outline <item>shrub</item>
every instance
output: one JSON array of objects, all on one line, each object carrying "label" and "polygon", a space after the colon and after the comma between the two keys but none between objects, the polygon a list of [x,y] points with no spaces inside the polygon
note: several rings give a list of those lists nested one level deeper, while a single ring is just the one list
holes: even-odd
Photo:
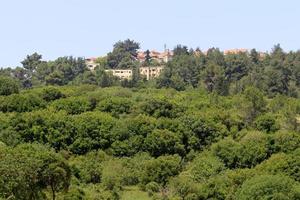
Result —
[{"label": "shrub", "polygon": [[160,187],[158,183],[154,182],[151,182],[147,184],[146,187],[146,191],[147,191],[149,196],[151,196],[155,193],[159,192]]},{"label": "shrub", "polygon": [[0,95],[6,95],[4,96],[10,95],[16,93],[20,92],[19,91],[19,85],[17,81],[9,77],[0,76]]},{"label": "shrub", "polygon": [[69,98],[57,100],[51,104],[56,110],[64,110],[69,114],[78,114],[92,110],[91,109],[91,103],[87,98],[81,97],[69,97]]},{"label": "shrub", "polygon": [[268,133],[277,132],[275,131],[279,130],[279,126],[276,121],[275,117],[269,114],[265,114],[267,115],[262,115],[257,118],[254,123],[256,127],[259,131],[263,131]]},{"label": "shrub", "polygon": [[237,193],[236,195],[236,199],[245,200],[260,200],[269,199],[290,200],[294,200],[300,198],[299,184],[288,177],[280,175],[262,175],[260,176],[256,176],[246,181],[245,182]]},{"label": "shrub", "polygon": [[58,89],[54,87],[46,87],[48,88],[44,88],[42,92],[42,98],[46,101],[48,102],[59,99],[63,97],[65,97],[65,95]]}]

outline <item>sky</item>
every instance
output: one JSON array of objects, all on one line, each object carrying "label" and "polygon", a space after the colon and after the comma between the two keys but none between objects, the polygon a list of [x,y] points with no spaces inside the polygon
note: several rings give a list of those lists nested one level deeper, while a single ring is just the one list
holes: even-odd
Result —
[{"label": "sky", "polygon": [[222,50],[236,48],[255,48],[261,51],[270,51],[274,45],[280,43],[283,49],[287,51],[300,49],[300,11],[300,0],[160,0],[153,0],[149,1],[141,0],[18,0],[0,0],[0,67],[10,67],[21,66],[20,62],[28,55],[37,52],[43,55],[43,60],[52,60],[62,56],[74,56],[89,57],[102,56],[111,51],[114,43],[120,40],[124,40],[129,38],[139,42],[143,50],[150,49],[163,50],[165,44],[171,49],[180,44],[193,48],[198,47],[203,50],[213,47],[218,47]]}]

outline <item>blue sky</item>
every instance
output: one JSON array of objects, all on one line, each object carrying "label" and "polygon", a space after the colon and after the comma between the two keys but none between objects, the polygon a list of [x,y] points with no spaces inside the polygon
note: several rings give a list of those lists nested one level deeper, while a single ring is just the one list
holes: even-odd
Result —
[{"label": "blue sky", "polygon": [[0,0],[0,67],[20,65],[20,61],[28,54],[35,52],[42,54],[44,59],[48,60],[68,55],[89,57],[103,55],[112,50],[112,45],[117,41],[129,38],[140,42],[142,49],[153,49],[162,50],[165,43],[171,49],[177,44],[182,44],[193,48],[198,47],[205,49],[215,46],[221,49],[240,48],[256,48],[264,51],[269,50],[278,42],[286,50],[300,50],[300,28],[299,24],[300,18],[300,1],[296,0],[187,0],[153,0],[149,1],[137,0],[13,0]]}]

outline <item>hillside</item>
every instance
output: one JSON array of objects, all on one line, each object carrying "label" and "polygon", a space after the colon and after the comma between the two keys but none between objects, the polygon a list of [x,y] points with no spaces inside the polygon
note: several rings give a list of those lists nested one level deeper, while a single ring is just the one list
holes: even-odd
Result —
[{"label": "hillside", "polygon": [[242,92],[236,95],[221,96],[214,92],[210,93],[200,88],[187,88],[184,92],[173,89],[135,88],[112,87],[103,88],[93,85],[79,85],[77,86],[44,86],[26,90],[22,90],[18,93],[0,97],[0,199],[62,199],[67,200],[86,199],[90,200],[99,199],[186,199],[300,199],[300,176],[299,172],[300,160],[300,126],[298,118],[300,113],[300,103],[299,99],[278,94],[272,97],[254,87],[248,87]]}]

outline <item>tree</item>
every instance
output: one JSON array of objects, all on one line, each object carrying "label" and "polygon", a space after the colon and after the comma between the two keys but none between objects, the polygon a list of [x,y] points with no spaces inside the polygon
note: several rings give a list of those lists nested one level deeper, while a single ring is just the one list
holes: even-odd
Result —
[{"label": "tree", "polygon": [[113,85],[118,79],[111,74],[113,73],[107,72],[103,69],[105,68],[101,68],[101,67],[96,69],[96,74],[97,84],[101,87],[108,87]]},{"label": "tree", "polygon": [[128,39],[124,41],[120,41],[115,44],[112,52],[108,53],[107,57],[107,61],[110,68],[129,68],[130,65],[136,60],[137,56],[137,51],[140,47],[139,43],[136,43],[135,41]]},{"label": "tree", "polygon": [[224,95],[228,94],[228,82],[225,76],[225,73],[221,66],[211,63],[210,65],[209,63],[202,75],[203,79],[203,81],[208,92],[212,92],[214,91],[218,93],[219,94]]},{"label": "tree", "polygon": [[231,81],[236,82],[242,78],[247,75],[248,72],[251,68],[251,62],[249,58],[248,54],[244,53],[241,53],[237,54],[230,54],[225,57],[226,66],[225,71],[226,77]]},{"label": "tree", "polygon": [[162,185],[163,186],[165,186],[171,176],[174,176],[178,174],[181,168],[181,160],[179,156],[177,155],[171,155],[169,156],[161,156],[156,159],[152,159],[144,162],[143,165],[143,169],[144,167],[143,173],[140,178],[141,178],[141,182],[145,185],[150,182],[156,182]]},{"label": "tree", "polygon": [[266,114],[266,115],[259,116],[255,121],[254,123],[257,129],[261,131],[264,131],[268,133],[273,133],[279,130],[279,126],[274,116],[270,114]]},{"label": "tree", "polygon": [[256,176],[246,181],[245,182],[237,193],[235,198],[242,200],[259,200],[270,199],[287,200],[291,200],[298,199],[300,194],[299,189],[299,184],[290,178],[285,176],[279,175],[263,175],[259,176]]},{"label": "tree", "polygon": [[13,148],[8,147],[0,149],[0,154],[1,158],[0,163],[0,197],[7,198],[13,198],[22,200],[41,199],[45,199],[45,194],[44,192],[49,185],[52,190],[52,199],[56,200],[56,191],[67,190],[70,184],[71,170],[62,157],[61,157],[53,151],[41,145],[33,144],[24,144]]},{"label": "tree", "polygon": [[67,57],[63,57],[57,58],[54,62],[56,68],[62,76],[63,77],[62,82],[63,84],[67,84],[69,82],[73,80],[79,75],[87,71],[87,67],[84,59],[80,57],[76,58],[75,58],[71,56]]},{"label": "tree", "polygon": [[21,62],[24,68],[30,72],[34,72],[39,64],[42,63],[41,58],[42,60],[42,55],[39,54],[35,52],[31,55],[27,55],[27,57]]},{"label": "tree", "polygon": [[0,95],[10,95],[16,93],[20,92],[19,91],[19,85],[17,81],[16,80],[9,77],[0,76]]},{"label": "tree", "polygon": [[52,87],[47,87],[49,88],[44,88],[42,92],[42,97],[45,101],[50,102],[48,101],[53,101],[61,98],[65,96],[64,95],[58,88]]},{"label": "tree", "polygon": [[184,146],[182,143],[182,138],[177,134],[167,130],[154,130],[153,132],[147,135],[147,137],[144,142],[145,144],[145,149],[153,156],[159,156],[167,154],[175,154],[184,155],[185,153]]},{"label": "tree", "polygon": [[260,60],[260,56],[258,52],[257,53],[256,49],[251,49],[250,54],[251,55],[249,55],[251,60],[254,64],[258,64]]},{"label": "tree", "polygon": [[262,92],[258,89],[253,87],[248,87],[244,92],[242,106],[242,110],[244,114],[243,118],[244,117],[246,121],[246,123],[252,123],[253,121],[256,117],[266,111],[266,101],[264,97]]},{"label": "tree", "polygon": [[239,154],[241,147],[241,145],[233,140],[229,138],[220,141],[212,146],[212,150],[214,154],[215,155],[224,162],[225,166],[229,168],[235,168],[239,166]]},{"label": "tree", "polygon": [[205,152],[198,155],[197,156],[190,164],[188,167],[188,172],[189,174],[195,182],[204,182],[209,178],[214,175],[216,175],[220,173],[221,171],[225,170],[225,166],[221,161],[221,160],[209,153]]},{"label": "tree", "polygon": [[174,51],[174,56],[189,55],[189,52],[187,46],[178,45],[174,48],[173,53]]},{"label": "tree", "polygon": [[50,74],[45,78],[46,84],[51,85],[62,85],[64,84],[63,75],[60,71],[57,70],[55,71],[54,72]]},{"label": "tree", "polygon": [[152,57],[151,59],[150,51],[148,50],[147,50],[143,53],[145,53],[145,65],[148,66],[150,65],[151,61]]}]

